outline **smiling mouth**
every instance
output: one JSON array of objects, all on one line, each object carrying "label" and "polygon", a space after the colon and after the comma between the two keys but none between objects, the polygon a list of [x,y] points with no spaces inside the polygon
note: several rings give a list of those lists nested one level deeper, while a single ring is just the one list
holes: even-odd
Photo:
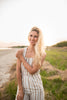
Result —
[{"label": "smiling mouth", "polygon": [[30,41],[33,43],[35,41]]}]

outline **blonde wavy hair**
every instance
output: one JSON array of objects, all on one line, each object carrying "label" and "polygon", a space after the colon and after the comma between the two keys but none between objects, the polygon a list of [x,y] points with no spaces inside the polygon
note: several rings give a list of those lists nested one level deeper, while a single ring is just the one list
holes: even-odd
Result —
[{"label": "blonde wavy hair", "polygon": [[[44,44],[42,31],[37,27],[33,27],[29,33],[30,35],[30,32],[35,31],[37,32],[38,35],[39,33],[38,40],[35,46],[34,45],[35,53],[34,60],[33,61],[35,65],[39,65],[37,64],[41,65],[41,58],[43,55],[43,54],[47,53],[45,51]],[[29,38],[29,35],[28,36]]]}]

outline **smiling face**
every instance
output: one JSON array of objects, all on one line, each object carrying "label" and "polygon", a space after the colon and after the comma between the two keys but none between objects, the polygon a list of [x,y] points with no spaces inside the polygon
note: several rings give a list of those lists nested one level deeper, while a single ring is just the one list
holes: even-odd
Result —
[{"label": "smiling face", "polygon": [[33,46],[37,43],[39,34],[35,31],[31,31],[29,35],[28,39],[30,43],[30,45],[34,45]]}]

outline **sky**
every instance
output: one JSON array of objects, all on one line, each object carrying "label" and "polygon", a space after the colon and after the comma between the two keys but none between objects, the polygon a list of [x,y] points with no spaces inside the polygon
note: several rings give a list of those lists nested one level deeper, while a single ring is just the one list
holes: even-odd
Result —
[{"label": "sky", "polygon": [[37,26],[38,27],[42,30],[44,41],[45,46],[50,46],[57,43],[58,42],[67,40],[67,0],[0,0],[0,43],[1,41],[0,45],[3,45],[2,42],[9,43],[15,43],[24,45],[28,45],[29,44],[28,39],[28,34],[33,26]]}]

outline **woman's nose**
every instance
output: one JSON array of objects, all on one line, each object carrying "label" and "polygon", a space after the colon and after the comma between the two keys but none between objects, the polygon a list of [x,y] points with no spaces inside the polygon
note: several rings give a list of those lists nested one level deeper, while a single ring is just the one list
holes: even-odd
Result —
[{"label": "woman's nose", "polygon": [[34,37],[30,38],[33,40],[34,40]]}]

